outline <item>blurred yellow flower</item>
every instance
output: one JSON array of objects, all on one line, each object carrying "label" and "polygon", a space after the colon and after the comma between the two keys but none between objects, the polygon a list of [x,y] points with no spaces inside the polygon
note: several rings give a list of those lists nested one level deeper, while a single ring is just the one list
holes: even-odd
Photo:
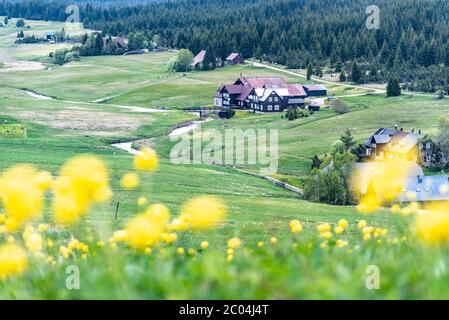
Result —
[{"label": "blurred yellow flower", "polygon": [[42,251],[43,247],[43,239],[41,235],[39,233],[35,232],[30,232],[32,233],[24,233],[23,237],[25,241],[25,245],[27,249],[31,252],[36,253]]},{"label": "blurred yellow flower", "polygon": [[188,226],[184,219],[179,218],[175,218],[167,225],[167,229],[170,231],[183,231],[187,230]]},{"label": "blurred yellow flower", "polygon": [[62,224],[73,224],[82,216],[87,213],[87,211],[93,203],[105,202],[109,200],[112,194],[109,185],[109,176],[106,168],[103,162],[97,157],[89,155],[80,155],[70,160],[61,168],[60,175],[53,183],[54,198],[53,203],[53,210],[56,222]]},{"label": "blurred yellow flower", "polygon": [[270,243],[272,244],[276,244],[278,241],[279,240],[275,237],[271,237],[270,239]]},{"label": "blurred yellow flower", "polygon": [[328,240],[332,237],[332,233],[329,231],[324,232],[320,233],[320,237],[325,239]]},{"label": "blurred yellow flower", "polygon": [[2,218],[9,232],[16,231],[24,222],[38,217],[42,214],[44,202],[45,185],[42,185],[40,179],[41,175],[32,165],[16,165],[3,173],[0,177],[0,203],[2,203],[6,215]]},{"label": "blurred yellow flower", "polygon": [[0,246],[0,279],[4,279],[11,276],[23,273],[26,269],[28,262],[28,258],[25,250],[21,247],[15,244],[7,244]]},{"label": "blurred yellow flower", "polygon": [[367,226],[363,228],[362,231],[363,234],[372,234],[374,231],[374,227],[370,226]]},{"label": "blurred yellow flower", "polygon": [[339,239],[336,241],[336,247],[341,248],[343,248],[347,246],[348,244],[349,243],[345,240]]},{"label": "blurred yellow flower", "polygon": [[334,233],[338,235],[342,234],[344,231],[344,227],[338,226],[337,225],[334,229]]},{"label": "blurred yellow flower", "polygon": [[261,248],[262,247],[264,246],[264,242],[260,241],[257,243],[257,247]]},{"label": "blurred yellow flower", "polygon": [[181,213],[180,219],[188,223],[189,227],[199,230],[206,229],[214,226],[218,224],[225,217],[226,211],[225,205],[223,203],[219,198],[211,196],[200,196],[188,201],[183,207]]},{"label": "blurred yellow flower", "polygon": [[366,220],[362,220],[358,221],[357,225],[359,229],[362,229],[367,226],[367,224]]},{"label": "blurred yellow flower", "polygon": [[143,197],[139,197],[137,201],[137,204],[140,206],[145,206],[148,202],[147,198],[142,196]]},{"label": "blurred yellow flower", "polygon": [[170,244],[176,241],[177,239],[178,238],[176,233],[163,233],[162,235],[162,239],[165,243]]},{"label": "blurred yellow flower", "polygon": [[189,248],[187,252],[188,254],[193,256],[194,255],[196,254],[196,250],[192,248]]},{"label": "blurred yellow flower", "polygon": [[401,207],[397,204],[395,204],[391,206],[390,210],[392,214],[395,214],[400,213],[401,209]]},{"label": "blurred yellow flower", "polygon": [[50,225],[46,224],[41,224],[43,223],[39,224],[37,230],[38,228],[38,231],[42,233],[48,231],[50,227]]},{"label": "blurred yellow flower", "polygon": [[371,239],[371,233],[365,233],[363,234],[363,238],[366,242],[367,241]]},{"label": "blurred yellow flower", "polygon": [[227,257],[227,261],[230,262],[234,259],[234,255],[228,255]]},{"label": "blurred yellow flower", "polygon": [[208,249],[209,247],[209,243],[207,241],[203,241],[202,243],[201,241],[200,247],[203,249]]},{"label": "blurred yellow flower", "polygon": [[178,255],[184,255],[185,253],[185,252],[184,248],[180,247],[176,249],[176,251]]},{"label": "blurred yellow flower", "polygon": [[157,170],[159,165],[159,159],[157,154],[153,149],[149,148],[144,148],[140,150],[140,153],[135,156],[134,161],[134,165],[137,170],[146,171],[151,171],[153,172]]},{"label": "blurred yellow flower", "polygon": [[317,225],[317,231],[321,233],[328,232],[331,230],[331,227],[329,223],[321,223]]},{"label": "blurred yellow flower", "polygon": [[1,224],[5,223],[6,219],[6,215],[4,214],[0,214],[0,224]]},{"label": "blurred yellow flower", "polygon": [[338,222],[338,226],[344,228],[344,229],[348,227],[349,223],[348,220],[344,219],[340,219]]},{"label": "blurred yellow flower", "polygon": [[241,240],[237,237],[233,237],[227,241],[227,244],[228,248],[232,249],[236,249],[240,248],[241,244]]},{"label": "blurred yellow flower", "polygon": [[449,243],[449,215],[447,211],[429,211],[424,214],[417,215],[416,218],[414,227],[417,235],[420,240],[426,243],[434,245],[434,244]]},{"label": "blurred yellow flower", "polygon": [[121,179],[120,184],[124,189],[130,190],[134,189],[139,186],[140,182],[140,178],[138,174],[134,172],[130,172],[123,175]]},{"label": "blurred yellow flower", "polygon": [[289,224],[290,229],[292,233],[296,234],[302,232],[303,228],[303,227],[300,221],[298,220],[291,220]]}]

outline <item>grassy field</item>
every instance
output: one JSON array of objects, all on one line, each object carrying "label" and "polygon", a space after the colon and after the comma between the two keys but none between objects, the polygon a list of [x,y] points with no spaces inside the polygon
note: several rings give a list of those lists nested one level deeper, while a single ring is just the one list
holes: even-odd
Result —
[{"label": "grassy field", "polygon": [[[187,74],[169,74],[164,67],[174,52],[122,57],[91,57],[59,67],[45,63],[42,70],[11,68],[10,62],[18,62],[23,68],[28,62],[41,63],[44,55],[55,48],[50,45],[13,46],[15,28],[3,28],[0,35],[1,63],[6,64],[0,72],[0,123],[26,127],[27,137],[2,135],[0,126],[0,172],[19,163],[28,163],[57,175],[62,165],[73,156],[84,153],[94,154],[104,160],[110,170],[113,198],[107,203],[95,206],[75,229],[54,225],[48,202],[41,222],[51,223],[50,230],[39,232],[45,240],[53,239],[55,246],[45,245],[39,254],[28,252],[28,268],[23,275],[0,280],[0,298],[13,299],[123,298],[172,298],[243,299],[266,298],[368,298],[448,298],[445,282],[449,276],[446,267],[449,257],[445,248],[428,248],[420,244],[409,228],[414,219],[390,214],[387,210],[368,216],[358,214],[355,207],[332,206],[304,201],[295,194],[256,177],[224,167],[212,165],[173,165],[168,157],[172,145],[167,136],[176,125],[193,120],[195,116],[178,109],[211,104],[211,96],[220,83],[234,80],[240,75],[284,75],[289,82],[303,82],[303,78],[272,70],[247,65]],[[231,120],[214,120],[203,125],[204,129],[279,129],[279,178],[300,185],[309,171],[312,156],[325,154],[346,128],[350,127],[359,143],[381,126],[422,129],[426,133],[435,133],[439,117],[447,115],[448,102],[430,97],[411,97],[387,98],[378,95],[343,98],[351,111],[340,116],[327,108],[308,117],[291,122],[278,114],[262,115],[240,112]],[[180,232],[175,243],[154,246],[152,253],[137,252],[122,244],[115,246],[107,242],[109,237],[140,212],[135,200],[145,195],[151,203],[165,203],[175,217],[186,200],[205,194],[216,196],[224,200],[229,214],[216,227],[200,232]],[[143,140],[159,153],[162,165],[156,173],[142,175],[141,185],[132,191],[126,190],[119,184],[123,174],[133,171],[133,156],[110,146],[113,142]],[[350,222],[344,233],[325,241],[316,232],[317,223],[328,222],[333,229],[342,217]],[[82,289],[73,291],[65,289],[65,267],[74,264],[80,268]],[[357,222],[364,218],[372,227],[388,228],[388,235],[363,241]],[[67,246],[73,236],[89,245],[89,255],[83,256],[79,251],[63,258],[58,246]],[[382,271],[380,290],[369,290],[365,285],[366,267],[376,264]],[[56,23],[28,22],[32,32],[58,29],[62,26]],[[0,233],[0,243],[24,243],[21,231],[11,234]],[[329,86],[330,94],[347,95],[362,93],[364,89]],[[225,251],[230,237],[240,237],[244,244],[232,254]],[[288,224],[293,219],[301,220],[305,230],[299,235],[291,235]],[[21,89],[28,89],[58,99],[48,100],[34,98]],[[164,112],[144,112],[127,107],[168,107]],[[196,249],[186,254],[176,253],[176,248]],[[201,241],[209,241],[209,249],[200,248]],[[91,102],[109,97],[106,103]],[[340,246],[338,240],[348,241],[348,245]],[[46,201],[51,203],[52,196],[46,193]],[[116,220],[116,203],[120,203]],[[258,167],[244,167],[252,171]]]}]

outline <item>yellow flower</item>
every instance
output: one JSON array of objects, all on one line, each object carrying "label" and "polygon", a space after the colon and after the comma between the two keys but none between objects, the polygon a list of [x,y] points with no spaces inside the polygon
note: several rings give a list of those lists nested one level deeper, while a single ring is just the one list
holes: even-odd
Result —
[{"label": "yellow flower", "polygon": [[416,216],[415,225],[414,227],[417,235],[420,240],[426,243],[434,245],[434,244],[449,243],[449,216],[447,211],[429,211],[424,214],[418,215]]},{"label": "yellow flower", "polygon": [[328,240],[332,237],[332,233],[329,231],[324,232],[320,233],[320,237],[325,239]]},{"label": "yellow flower", "polygon": [[60,246],[59,248],[59,252],[62,257],[66,259],[70,256],[71,252],[72,251],[68,248],[64,246]]},{"label": "yellow flower", "polygon": [[335,234],[336,234],[338,235],[343,233],[344,231],[344,227],[338,226],[337,225],[334,229]]},{"label": "yellow flower", "polygon": [[162,235],[162,239],[165,243],[170,244],[176,241],[177,239],[178,238],[176,233],[163,233]]},{"label": "yellow flower", "polygon": [[381,232],[381,236],[385,237],[388,233],[388,230],[386,229],[382,229]]},{"label": "yellow flower", "polygon": [[54,198],[53,203],[53,210],[57,224],[72,224],[78,221],[79,218],[84,215],[93,203],[105,202],[109,200],[112,194],[109,185],[109,176],[106,168],[103,162],[95,156],[87,155],[81,155],[70,160],[61,168],[60,175],[53,183]]},{"label": "yellow flower", "polygon": [[185,219],[178,218],[174,218],[167,226],[167,229],[170,231],[185,231],[188,227],[187,223],[183,220]]},{"label": "yellow flower", "polygon": [[331,230],[331,227],[329,223],[321,223],[317,225],[317,231],[321,233],[328,232]]},{"label": "yellow flower", "polygon": [[143,197],[139,197],[137,201],[137,204],[140,206],[145,206],[148,202],[147,198],[142,196]]},{"label": "yellow flower", "polygon": [[176,251],[178,255],[184,255],[185,253],[185,252],[184,248],[180,247],[176,249]]},{"label": "yellow flower", "polygon": [[336,246],[339,248],[343,248],[347,246],[348,244],[349,243],[345,240],[338,239],[336,242]]},{"label": "yellow flower", "polygon": [[43,247],[43,240],[42,236],[38,233],[37,232],[33,232],[29,234],[24,234],[25,245],[28,250],[34,253],[36,253],[42,251]]},{"label": "yellow flower", "polygon": [[392,205],[390,210],[392,214],[395,214],[400,213],[401,209],[399,205],[397,204],[393,204],[395,205]]},{"label": "yellow flower", "polygon": [[374,231],[374,227],[368,226],[367,226],[363,228],[362,231],[363,234],[372,234]]},{"label": "yellow flower", "polygon": [[261,248],[262,247],[264,246],[264,242],[260,241],[257,243],[257,247]]},{"label": "yellow flower", "polygon": [[131,172],[123,175],[120,182],[120,185],[124,188],[128,190],[130,190],[134,189],[139,186],[140,182],[140,179],[138,174],[133,172]]},{"label": "yellow flower", "polygon": [[230,262],[234,259],[234,256],[232,255],[228,255],[227,257],[227,261]]},{"label": "yellow flower", "polygon": [[192,248],[189,248],[187,252],[188,252],[188,254],[193,256],[194,255],[196,254],[196,250]]},{"label": "yellow flower", "polygon": [[367,226],[367,224],[366,220],[360,220],[357,225],[358,225],[358,228],[361,229],[362,229]]},{"label": "yellow flower", "polygon": [[145,248],[144,252],[147,254],[151,254],[152,253],[152,249],[150,247],[146,247],[148,248]]},{"label": "yellow flower", "polygon": [[180,218],[184,221],[188,223],[191,228],[199,230],[206,229],[214,226],[221,222],[224,217],[226,213],[226,209],[222,201],[218,198],[211,196],[200,196],[188,201],[183,207]]},{"label": "yellow flower", "polygon": [[97,242],[97,246],[101,248],[102,247],[104,247],[104,241],[101,240]]},{"label": "yellow flower", "polygon": [[366,242],[367,241],[371,239],[371,234],[369,233],[364,233],[363,238]]},{"label": "yellow flower", "polygon": [[159,165],[159,159],[156,153],[153,149],[149,148],[144,148],[140,150],[140,153],[135,156],[134,161],[134,165],[137,170],[146,171],[151,171],[153,172],[157,170]]},{"label": "yellow flower", "polygon": [[347,228],[349,224],[348,220],[344,219],[340,219],[338,222],[338,226],[345,229],[346,228]]},{"label": "yellow flower", "polygon": [[47,242],[47,246],[48,248],[52,248],[54,246],[54,242],[50,239],[48,239]]},{"label": "yellow flower", "polygon": [[228,248],[226,252],[229,256],[230,255],[234,254],[234,250],[229,248],[229,250]]},{"label": "yellow flower", "polygon": [[322,241],[324,242],[320,243],[320,248],[324,249],[327,248],[328,248],[328,242],[326,241]]},{"label": "yellow flower", "polygon": [[1,224],[5,223],[6,219],[6,215],[4,214],[0,214],[0,224]]},{"label": "yellow flower", "polygon": [[[146,247],[150,247],[158,243],[161,239],[166,230],[166,226],[170,215],[169,210],[164,204],[156,204],[151,206],[142,214],[135,217],[128,222],[124,231],[126,235],[124,240],[132,247],[139,250],[144,250]],[[172,240],[174,236],[170,236]]]},{"label": "yellow flower", "polygon": [[17,165],[5,171],[0,177],[0,201],[3,205],[6,216],[2,216],[9,232],[16,231],[21,225],[27,221],[38,217],[42,214],[44,201],[43,197],[46,189],[42,186],[39,180],[40,174],[32,165]]},{"label": "yellow flower", "polygon": [[27,266],[28,262],[28,258],[25,250],[21,247],[15,244],[7,244],[0,246],[0,279],[4,279],[11,276],[23,273]]},{"label": "yellow flower", "polygon": [[295,234],[300,233],[303,229],[303,227],[300,221],[298,220],[291,220],[289,224],[291,232]]},{"label": "yellow flower", "polygon": [[228,248],[232,249],[236,249],[240,248],[241,244],[241,240],[237,237],[233,237],[227,241],[227,244]]},{"label": "yellow flower", "polygon": [[47,224],[39,224],[38,227],[38,231],[42,233],[43,232],[47,232],[45,231],[49,230],[50,226]]},{"label": "yellow flower", "polygon": [[206,241],[202,241],[200,245],[203,250],[204,248],[204,250],[209,248],[209,243]]},{"label": "yellow flower", "polygon": [[270,239],[270,243],[272,244],[276,244],[278,241],[279,240],[275,237],[271,237]]}]

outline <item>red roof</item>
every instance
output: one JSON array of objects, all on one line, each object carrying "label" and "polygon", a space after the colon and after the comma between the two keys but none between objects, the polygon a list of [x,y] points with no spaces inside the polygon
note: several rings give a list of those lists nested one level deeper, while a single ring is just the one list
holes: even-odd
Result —
[{"label": "red roof", "polygon": [[279,77],[240,77],[239,79],[241,83],[245,86],[249,86],[253,88],[284,88],[288,87],[286,82],[283,78]]},{"label": "red roof", "polygon": [[237,58],[240,54],[238,53],[231,53],[226,59],[227,61],[231,61]]},{"label": "red roof", "polygon": [[245,89],[243,89],[241,94],[236,98],[239,100],[243,100],[247,99],[250,93],[252,92],[253,88],[249,87],[242,87]]},{"label": "red roof", "polygon": [[297,84],[288,84],[287,89],[288,87],[289,94],[292,96],[302,96],[306,97],[307,95],[304,89],[301,85]]},{"label": "red roof", "polygon": [[225,85],[224,87],[228,92],[230,94],[241,94],[245,88],[246,87],[244,87],[240,85]]},{"label": "red roof", "polygon": [[199,54],[194,57],[193,61],[192,66],[195,66],[203,62],[205,57],[206,52],[207,51],[203,50],[202,51],[201,50]]},{"label": "red roof", "polygon": [[307,90],[316,91],[322,91],[327,90],[325,86],[323,85],[317,84],[313,84],[315,85],[304,85],[304,86]]}]

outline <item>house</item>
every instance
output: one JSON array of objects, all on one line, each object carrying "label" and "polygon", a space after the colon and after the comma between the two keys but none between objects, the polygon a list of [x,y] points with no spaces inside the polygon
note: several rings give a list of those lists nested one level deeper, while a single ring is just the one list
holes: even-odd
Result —
[{"label": "house", "polygon": [[399,159],[409,161],[419,162],[419,141],[421,137],[421,132],[415,134],[414,130],[411,132],[405,132],[402,127],[401,130],[384,128],[379,128],[363,145],[366,150],[366,157],[374,160],[395,159]]},{"label": "house", "polygon": [[226,63],[230,65],[243,64],[245,63],[245,61],[243,57],[238,53],[231,53],[226,59]]},{"label": "house", "polygon": [[[400,196],[398,200],[402,202],[416,202],[420,203],[425,202],[432,202],[449,201],[449,181],[447,176],[431,176],[417,175],[408,178],[405,183],[404,189]],[[412,197],[409,195],[413,195]]]},{"label": "house", "polygon": [[120,37],[114,37],[106,36],[104,37],[103,38],[103,46],[106,47],[109,43],[110,41],[115,40],[116,43],[118,48],[126,50],[127,48],[127,44],[125,39]]},{"label": "house", "polygon": [[197,68],[201,68],[206,55],[206,51],[205,50],[201,50],[194,58],[192,63],[192,67]]},{"label": "house", "polygon": [[56,41],[56,33],[54,32],[46,32],[45,37],[46,41],[50,42],[52,41]]},{"label": "house", "polygon": [[312,85],[303,85],[303,87],[309,97],[323,96],[327,96],[327,89],[324,85],[314,84]]},{"label": "house", "polygon": [[324,101],[321,99],[315,99],[317,100],[313,100],[308,107],[309,111],[319,111],[322,106],[324,106]]},{"label": "house", "polygon": [[222,85],[214,96],[214,105],[217,107],[229,107],[245,109],[249,109],[254,112],[280,112],[292,106],[304,107],[304,100],[307,96],[302,86],[298,84],[288,84],[282,77],[247,77],[241,76],[231,85]]}]

